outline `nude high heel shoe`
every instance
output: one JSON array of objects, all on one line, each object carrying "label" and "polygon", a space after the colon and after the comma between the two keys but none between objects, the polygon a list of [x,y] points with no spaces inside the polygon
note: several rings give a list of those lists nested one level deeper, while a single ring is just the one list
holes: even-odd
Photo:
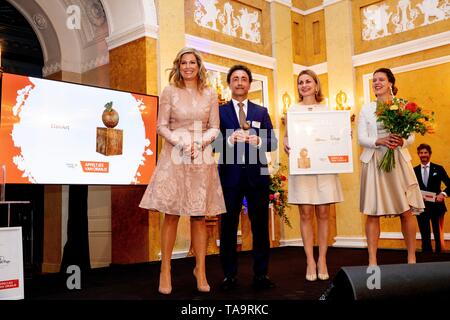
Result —
[{"label": "nude high heel shoe", "polygon": [[200,292],[206,293],[210,292],[210,288],[209,284],[204,285],[200,286],[198,283],[198,281],[196,273],[196,268],[193,269],[193,274],[197,282],[197,290]]},{"label": "nude high heel shoe", "polygon": [[160,273],[159,287],[158,289],[159,293],[166,295],[167,295],[171,294],[172,290],[170,275],[169,276],[169,285],[170,286],[166,287],[161,286],[162,281],[161,280],[164,274]]},{"label": "nude high heel shoe", "polygon": [[315,270],[314,273],[308,273],[308,269],[307,267],[307,272],[305,278],[308,281],[316,281],[317,279],[317,275]]},{"label": "nude high heel shoe", "polygon": [[329,274],[327,273],[321,274],[323,273],[318,273],[318,279],[321,280],[328,280],[329,278]]},{"label": "nude high heel shoe", "polygon": [[329,275],[328,272],[322,273],[321,274],[320,270],[318,270],[318,278],[319,280],[323,280],[324,281],[329,279]]}]

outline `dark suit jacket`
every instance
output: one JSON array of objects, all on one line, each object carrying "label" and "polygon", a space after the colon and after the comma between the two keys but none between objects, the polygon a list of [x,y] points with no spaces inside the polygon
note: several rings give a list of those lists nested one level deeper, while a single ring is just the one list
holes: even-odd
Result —
[{"label": "dark suit jacket", "polygon": [[[277,140],[273,131],[272,123],[267,109],[248,101],[247,120],[251,124],[250,134],[257,134],[262,140],[262,144],[260,148],[255,147],[245,143],[238,143],[231,146],[227,143],[228,139],[233,132],[240,128],[239,121],[234,108],[232,101],[231,101],[219,107],[220,117],[220,121],[221,139],[217,139],[215,148],[216,152],[220,152],[219,173],[221,179],[222,187],[236,187],[239,185],[242,172],[246,170],[248,181],[251,186],[269,186],[269,176],[267,170],[267,160],[264,152],[276,150],[277,146]],[[245,152],[245,167],[242,161]]]},{"label": "dark suit jacket", "polygon": [[[446,192],[449,196],[450,179],[445,170],[443,166],[430,162],[429,175],[428,182],[426,188],[422,180],[421,165],[414,167],[414,170],[421,190],[427,191],[434,192],[438,194],[442,191]],[[434,203],[425,201],[425,205],[428,210],[441,214],[445,213],[447,210],[444,202],[438,202]],[[441,188],[441,183],[444,183],[446,187],[443,191]]]}]

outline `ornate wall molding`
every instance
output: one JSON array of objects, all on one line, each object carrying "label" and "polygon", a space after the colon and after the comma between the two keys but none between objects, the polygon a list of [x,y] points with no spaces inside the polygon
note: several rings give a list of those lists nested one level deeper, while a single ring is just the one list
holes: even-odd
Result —
[{"label": "ornate wall molding", "polygon": [[148,37],[158,39],[158,26],[151,25],[147,25],[137,24],[139,25],[130,26],[130,28],[107,38],[106,40],[109,51],[115,48],[123,45],[130,42],[144,37]]},{"label": "ornate wall molding", "polygon": [[83,73],[90,70],[94,69],[107,64],[109,63],[109,54],[106,54],[102,56],[99,56],[93,59],[82,64],[81,68],[81,72]]},{"label": "ornate wall molding", "polygon": [[371,51],[353,56],[353,66],[356,67],[362,65],[384,60],[429,49],[450,44],[450,31],[445,32],[422,38],[405,42],[384,48]]},{"label": "ornate wall molding", "polygon": [[341,1],[343,0],[323,0],[323,7],[326,7]]},{"label": "ornate wall molding", "polygon": [[186,45],[192,47],[196,48],[201,51],[212,54],[256,65],[271,69],[275,69],[276,61],[274,58],[249,51],[237,48],[227,45],[202,38],[186,34],[185,36],[186,40]]},{"label": "ornate wall molding", "polygon": [[45,64],[42,70],[44,78],[45,77],[46,77],[62,70],[61,65],[61,63],[57,62],[56,62],[49,64]]},{"label": "ornate wall molding", "polygon": [[33,20],[34,24],[37,28],[42,30],[47,28],[48,25],[47,20],[44,15],[38,13],[38,14],[33,15]]},{"label": "ornate wall molding", "polygon": [[298,238],[296,239],[284,239],[286,240],[280,239],[280,247],[295,246],[304,246],[302,238]]},{"label": "ornate wall molding", "polygon": [[353,248],[363,248],[367,247],[367,244],[366,237],[357,236],[353,237],[349,236],[336,236],[334,239],[335,241],[332,246],[334,247]]},{"label": "ornate wall molding", "polygon": [[289,7],[292,7],[292,0],[265,0],[270,3],[274,2],[279,3],[283,5],[285,5]]},{"label": "ornate wall molding", "polygon": [[302,10],[295,7],[291,7],[291,11],[292,11],[301,15],[305,16],[316,12],[324,9],[324,6],[320,6],[306,10]]},{"label": "ornate wall molding", "polygon": [[102,5],[100,1],[101,0],[91,0],[90,2],[86,3],[86,11],[89,22],[97,27],[99,27],[103,25],[106,21],[106,16]]},{"label": "ornate wall molding", "polygon": [[[380,235],[380,239],[385,239],[402,240],[404,239],[403,234],[400,232],[381,232]],[[450,234],[448,233],[444,233],[444,240],[450,240]],[[418,231],[416,234],[416,240],[422,240],[421,235]],[[431,239],[434,240],[434,234],[431,234]]]}]

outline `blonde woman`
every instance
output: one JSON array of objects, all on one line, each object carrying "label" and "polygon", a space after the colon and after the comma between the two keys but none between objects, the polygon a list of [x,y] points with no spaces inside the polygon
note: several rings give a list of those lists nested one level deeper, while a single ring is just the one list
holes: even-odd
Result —
[{"label": "blonde woman", "polygon": [[[337,174],[316,174],[312,175],[289,175],[288,182],[288,202],[292,204],[298,204],[300,215],[300,228],[306,256],[307,260],[307,268],[305,277],[307,281],[328,280],[329,277],[326,260],[326,255],[328,247],[329,214],[331,203],[343,202],[343,194],[339,178]],[[304,70],[299,73],[297,80],[297,86],[300,99],[299,103],[292,105],[289,109],[287,116],[288,118],[290,112],[301,111],[329,111],[328,107],[320,102],[324,101],[319,79],[315,73],[311,70]],[[313,252],[314,238],[313,221],[314,215],[316,216],[318,231],[319,256],[316,263]],[[290,152],[288,131],[286,130],[284,141],[284,150],[288,155]],[[301,137],[296,137],[296,139],[301,139]]]},{"label": "blonde woman", "polygon": [[164,213],[164,219],[161,231],[161,267],[159,285],[159,293],[170,294],[172,290],[171,275],[171,257],[176,237],[178,223],[180,216],[190,216],[191,241],[196,260],[196,264],[193,273],[196,280],[198,292],[210,292],[210,287],[206,279],[205,261],[207,242],[207,233],[204,216],[224,213],[226,210],[216,164],[213,157],[211,144],[219,134],[219,115],[217,95],[213,89],[207,86],[206,70],[199,52],[192,48],[183,48],[176,56],[169,77],[170,84],[163,91],[160,97],[157,130],[158,134],[165,140],[156,169],[141,201],[140,207]]}]

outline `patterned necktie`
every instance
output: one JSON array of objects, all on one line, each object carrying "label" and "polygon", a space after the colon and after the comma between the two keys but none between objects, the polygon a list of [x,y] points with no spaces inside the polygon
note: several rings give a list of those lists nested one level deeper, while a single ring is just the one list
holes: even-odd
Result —
[{"label": "patterned necktie", "polygon": [[242,129],[247,130],[248,128],[248,124],[246,120],[246,116],[243,108],[244,106],[245,105],[241,102],[238,103],[239,111],[239,119],[240,125]]},{"label": "patterned necktie", "polygon": [[423,177],[423,182],[426,187],[427,185],[429,176],[428,167],[429,166],[423,166],[424,170]]}]

